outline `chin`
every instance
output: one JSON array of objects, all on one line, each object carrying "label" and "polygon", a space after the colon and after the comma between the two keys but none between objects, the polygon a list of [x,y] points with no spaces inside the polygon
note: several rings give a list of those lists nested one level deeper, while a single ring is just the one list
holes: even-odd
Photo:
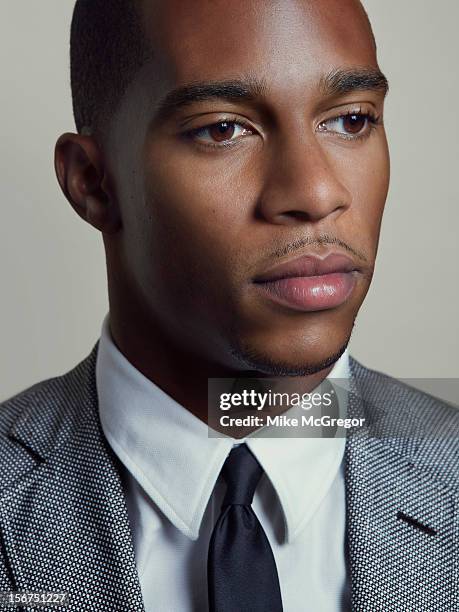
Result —
[{"label": "chin", "polygon": [[366,292],[356,291],[349,300],[338,307],[306,312],[292,310],[264,300],[255,299],[250,294],[250,299],[242,301],[232,312],[232,319],[227,327],[226,346],[231,355],[230,360],[234,369],[255,371],[268,376],[305,376],[315,374],[333,365],[342,355],[348,346],[359,310]]},{"label": "chin", "polygon": [[321,361],[313,361],[311,357],[310,361],[295,362],[291,360],[285,361],[277,360],[269,355],[253,352],[247,352],[243,354],[233,354],[245,368],[266,375],[273,377],[284,376],[294,376],[301,377],[315,374],[333,365],[342,355],[347,348],[347,344],[344,344],[337,353],[330,355],[325,359]]},{"label": "chin", "polygon": [[342,356],[350,341],[353,325],[349,329],[336,334],[330,333],[322,335],[299,334],[294,338],[283,337],[282,342],[276,342],[272,336],[268,335],[263,343],[260,338],[240,339],[234,343],[231,352],[233,357],[240,365],[240,369],[255,371],[267,376],[305,376],[315,374],[331,366]]}]

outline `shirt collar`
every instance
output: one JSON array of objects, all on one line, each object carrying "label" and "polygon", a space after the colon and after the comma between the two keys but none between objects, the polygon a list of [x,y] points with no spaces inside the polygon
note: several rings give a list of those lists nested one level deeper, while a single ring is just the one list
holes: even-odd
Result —
[{"label": "shirt collar", "polygon": [[[197,540],[204,512],[224,462],[236,440],[229,437],[209,437],[207,426],[140,372],[127,360],[114,343],[109,329],[109,313],[103,320],[96,365],[96,377],[101,425],[110,445],[121,461],[161,511],[180,531],[193,540]],[[247,438],[246,442],[262,466],[275,489],[283,510],[287,539],[292,541],[309,520],[326,494],[338,472],[344,452],[344,439],[298,438],[270,438],[258,437],[257,432]],[[336,363],[328,378],[348,379],[348,355],[347,350]]]}]

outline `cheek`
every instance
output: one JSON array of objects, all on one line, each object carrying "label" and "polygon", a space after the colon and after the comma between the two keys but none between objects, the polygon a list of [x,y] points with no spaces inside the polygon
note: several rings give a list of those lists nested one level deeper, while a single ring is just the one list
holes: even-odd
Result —
[{"label": "cheek", "polygon": [[[235,187],[237,169],[227,163],[195,162],[191,159],[180,159],[162,150],[161,157],[151,155],[146,158],[144,169],[143,202],[142,210],[144,239],[149,251],[144,272],[148,277],[148,284],[160,287],[167,294],[169,302],[186,303],[196,311],[216,309],[221,300],[227,299],[238,275],[241,264],[236,255],[239,234],[249,207],[246,200],[242,202],[240,190]],[[243,197],[248,198],[246,190]]]},{"label": "cheek", "polygon": [[153,148],[147,157],[145,166],[146,186],[151,197],[168,204],[166,213],[175,217],[180,216],[197,226],[221,227],[229,231],[243,221],[249,213],[252,202],[252,190],[255,194],[253,159],[253,147],[244,147],[236,154],[232,151],[215,153],[211,152],[193,152],[184,145],[180,147],[174,145],[168,146],[163,144],[160,151]]},{"label": "cheek", "polygon": [[160,242],[167,236],[174,239],[178,250],[177,254],[190,261],[196,258],[200,263],[201,268],[221,268],[221,273],[232,268],[228,264],[236,251],[241,234],[246,229],[253,211],[253,203],[256,199],[257,188],[253,166],[250,171],[244,155],[215,155],[203,153],[185,155],[165,150],[163,146],[160,155],[153,152],[146,158],[144,191],[146,204],[155,227],[155,238]]},{"label": "cheek", "polygon": [[365,252],[375,258],[376,254],[383,213],[388,191],[390,175],[390,164],[388,148],[385,135],[369,144],[365,154],[360,153],[355,157],[351,155],[341,162],[338,170],[341,180],[352,196],[352,203],[348,213],[342,217],[349,225],[350,230],[349,235],[357,241]]}]

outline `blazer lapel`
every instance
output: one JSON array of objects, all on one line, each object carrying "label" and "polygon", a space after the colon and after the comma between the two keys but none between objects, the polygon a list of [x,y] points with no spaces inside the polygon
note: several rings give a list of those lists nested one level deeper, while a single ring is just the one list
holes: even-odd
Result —
[{"label": "blazer lapel", "polygon": [[457,563],[457,543],[458,505],[457,486],[448,486],[443,479],[421,467],[422,455],[439,456],[438,446],[442,440],[427,438],[422,426],[411,425],[411,435],[405,435],[399,423],[390,423],[393,413],[403,414],[406,405],[372,405],[366,400],[354,378],[349,404],[351,416],[364,415],[368,423],[361,431],[352,433],[347,440],[345,458],[346,481],[347,531],[352,603],[352,611],[383,610],[426,610],[447,611],[459,609]]},{"label": "blazer lapel", "polygon": [[25,470],[0,493],[0,519],[5,551],[16,590],[69,593],[70,610],[129,610],[133,612],[145,612],[136,567],[128,516],[121,483],[118,460],[105,440],[98,416],[95,371],[98,342],[89,357],[67,375],[46,383],[46,397],[38,391],[11,427],[10,438],[33,457],[33,467]]}]

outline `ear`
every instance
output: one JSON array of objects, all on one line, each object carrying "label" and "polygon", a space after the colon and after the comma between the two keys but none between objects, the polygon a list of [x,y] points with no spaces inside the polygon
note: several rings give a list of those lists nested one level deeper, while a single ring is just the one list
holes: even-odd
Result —
[{"label": "ear", "polygon": [[121,220],[116,200],[111,197],[101,151],[93,136],[65,133],[58,139],[55,149],[55,169],[58,181],[64,194],[74,209],[83,219],[103,233],[115,233],[121,228]]}]

